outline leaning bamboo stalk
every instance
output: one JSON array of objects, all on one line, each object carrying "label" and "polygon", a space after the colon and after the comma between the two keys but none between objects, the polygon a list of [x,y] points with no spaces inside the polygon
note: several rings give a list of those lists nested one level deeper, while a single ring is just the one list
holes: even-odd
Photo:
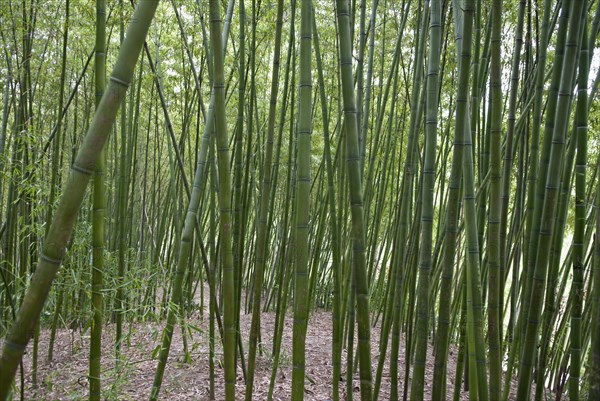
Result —
[{"label": "leaning bamboo stalk", "polygon": [[98,107],[94,118],[76,156],[69,179],[66,184],[62,197],[41,252],[37,267],[16,318],[5,340],[0,361],[0,382],[4,384],[0,389],[0,400],[6,399],[11,386],[6,383],[11,383],[29,340],[30,335],[42,309],[51,286],[65,253],[65,248],[73,229],[78,211],[84,198],[87,186],[99,159],[100,153],[114,123],[120,105],[124,98],[140,52],[159,0],[147,0],[138,4],[124,42],[121,47],[118,58],[105,93]]},{"label": "leaning bamboo stalk", "polygon": [[[199,152],[199,156],[191,192],[187,193],[189,201],[183,226],[181,230],[179,254],[175,268],[176,272],[172,287],[171,301],[174,307],[170,309],[167,318],[167,322],[163,332],[161,349],[150,397],[151,400],[157,400],[170,350],[171,341],[178,312],[181,312],[183,279],[188,267],[192,246],[193,232],[195,228],[198,234],[196,238],[199,243],[203,256],[206,262],[204,246],[200,238],[200,233],[198,217],[202,212],[200,204],[204,187],[203,182],[207,170],[211,164],[209,160],[207,167],[207,160],[210,156],[209,151],[215,123],[214,114],[215,91],[211,93],[205,128]],[[216,266],[212,266],[212,268],[206,272],[209,279],[210,295],[210,308],[215,309],[218,326],[221,328],[219,309],[215,301],[214,288],[215,284],[214,279]],[[154,67],[147,45],[146,50],[152,71]],[[224,43],[228,32],[227,25],[221,37]],[[181,165],[181,176],[185,176]],[[214,342],[214,332],[210,340]],[[164,107],[165,115],[167,117],[166,107]],[[215,263],[211,257],[211,263]],[[159,83],[156,79],[157,88]],[[232,12],[232,8],[227,8]]]}]

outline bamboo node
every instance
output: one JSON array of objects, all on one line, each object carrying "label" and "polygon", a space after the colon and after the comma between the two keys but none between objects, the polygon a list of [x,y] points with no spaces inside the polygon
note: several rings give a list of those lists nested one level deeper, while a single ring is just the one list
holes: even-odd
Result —
[{"label": "bamboo node", "polygon": [[93,171],[80,166],[74,163],[71,168],[75,171],[86,175],[90,176],[94,173]]},{"label": "bamboo node", "polygon": [[129,86],[129,82],[122,80],[114,76],[111,76],[109,80],[117,84],[125,87],[126,88],[130,87]]},{"label": "bamboo node", "polygon": [[18,351],[22,351],[26,349],[27,344],[23,344],[14,342],[7,339],[5,339],[4,343],[5,347],[13,349]]},{"label": "bamboo node", "polygon": [[52,258],[42,253],[40,257],[41,257],[41,259],[51,264],[55,265],[59,265],[61,264],[61,260]]}]

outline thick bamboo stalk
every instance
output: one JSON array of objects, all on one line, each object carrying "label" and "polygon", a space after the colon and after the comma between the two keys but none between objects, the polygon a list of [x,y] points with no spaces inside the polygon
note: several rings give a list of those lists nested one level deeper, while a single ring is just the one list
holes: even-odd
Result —
[{"label": "thick bamboo stalk", "polygon": [[582,314],[584,295],[585,238],[586,210],[586,185],[588,118],[588,85],[589,66],[588,29],[586,8],[587,2],[583,1],[583,13],[580,40],[581,48],[579,58],[579,69],[577,99],[575,122],[576,128],[576,135],[577,149],[575,172],[575,223],[573,241],[573,278],[571,292],[573,303],[571,314],[570,351],[571,357],[569,379],[569,400],[576,401],[580,399],[580,385],[583,355],[582,326]]},{"label": "thick bamboo stalk", "polygon": [[312,101],[312,75],[311,71],[312,43],[312,0],[301,0],[301,11],[298,95],[298,120],[296,133],[297,139],[297,151],[296,174],[297,185],[296,200],[296,252],[294,302],[292,392],[292,400],[299,401],[304,399],[305,357],[305,348],[308,319],[309,280],[308,267],[309,254],[310,212],[311,165]]},{"label": "thick bamboo stalk", "polygon": [[66,244],[72,232],[76,217],[86,191],[87,185],[96,166],[103,146],[114,123],[119,106],[123,100],[148,30],[158,4],[158,0],[149,0],[139,3],[127,33],[105,93],[98,107],[95,117],[79,150],[59,205],[45,241],[38,264],[17,316],[5,340],[0,361],[0,382],[5,384],[0,389],[0,399],[5,400],[15,373],[48,294],[50,287],[64,256]]},{"label": "thick bamboo stalk", "polygon": [[[490,116],[491,122],[490,139],[490,154],[489,171],[490,177],[489,196],[488,233],[487,247],[488,251],[488,288],[489,292],[488,307],[489,380],[489,401],[500,401],[502,387],[501,345],[502,333],[502,292],[503,287],[502,264],[501,210],[502,205],[501,192],[502,175],[501,168],[502,119],[501,52],[502,4],[500,0],[493,0],[492,7],[490,84],[491,106]],[[506,176],[504,182],[509,182],[509,176]],[[506,152],[511,152],[510,146]]]}]

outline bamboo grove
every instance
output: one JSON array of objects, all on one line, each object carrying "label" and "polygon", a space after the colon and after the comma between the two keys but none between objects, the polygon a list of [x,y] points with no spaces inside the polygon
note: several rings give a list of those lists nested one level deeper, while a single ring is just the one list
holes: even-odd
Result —
[{"label": "bamboo grove", "polygon": [[[595,46],[600,28],[600,8],[597,0],[313,0],[67,0],[63,1],[11,0],[0,2],[0,88],[2,92],[0,150],[0,335],[4,338],[0,359],[0,400],[45,399],[41,367],[56,362],[59,334],[66,331],[86,338],[85,399],[129,399],[114,388],[115,376],[127,376],[132,336],[144,324],[156,327],[152,377],[144,390],[148,400],[165,399],[165,372],[181,358],[172,351],[174,336],[182,339],[185,365],[202,358],[208,379],[202,399],[278,399],[277,385],[283,385],[292,400],[314,399],[306,389],[313,371],[311,326],[330,340],[326,349],[327,399],[337,400],[600,400],[600,185],[599,110],[600,58]],[[197,333],[207,336],[207,352],[194,353]],[[286,344],[285,327],[293,328]]]}]

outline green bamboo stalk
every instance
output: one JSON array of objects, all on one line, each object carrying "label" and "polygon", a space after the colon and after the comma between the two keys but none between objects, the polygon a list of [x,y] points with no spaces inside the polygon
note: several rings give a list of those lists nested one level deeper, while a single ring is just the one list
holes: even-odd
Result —
[{"label": "green bamboo stalk", "polygon": [[[396,82],[398,73],[406,23],[408,15],[411,1],[409,0],[403,4],[404,15],[398,33],[393,57],[391,63],[391,70],[389,74],[389,78],[386,83],[384,91],[380,92],[380,100],[379,111],[375,119],[375,127],[373,131],[372,138],[373,143],[372,148],[378,149],[382,128],[383,127],[386,107],[392,87],[397,91],[397,87]],[[366,211],[366,219],[369,220],[370,207],[371,201],[372,183],[376,168],[375,164],[377,152],[372,152],[369,156],[369,163],[366,169],[367,174],[364,180]],[[368,112],[365,113],[362,130],[368,131]],[[365,102],[365,107],[370,104],[368,97]],[[393,103],[392,108],[396,105]],[[362,144],[366,147],[366,143]]]},{"label": "green bamboo stalk", "polygon": [[[557,195],[564,152],[564,145],[567,128],[573,78],[575,68],[574,63],[566,62],[562,65],[560,84],[557,101],[551,150],[546,180],[544,201],[541,216],[541,222],[534,270],[529,308],[522,313],[527,314],[526,332],[522,349],[517,394],[518,399],[525,399],[529,398],[534,352],[537,345],[539,318],[541,310],[549,256],[549,248],[556,212]],[[569,24],[565,47],[565,60],[575,60],[580,39],[579,30],[582,14],[583,0],[574,0],[569,15]],[[545,133],[550,136],[550,131]]]},{"label": "green bamboo stalk", "polygon": [[[216,214],[216,201],[215,196],[218,189],[218,182],[215,170],[216,164],[214,160],[214,144],[213,142],[209,148],[209,154],[210,184],[210,194],[209,203],[210,217],[209,226],[209,242],[210,264],[209,278],[211,284],[209,288],[209,382],[209,390],[210,400],[215,400],[215,330],[214,323],[216,312],[216,300],[215,289],[216,273],[218,265],[218,260],[216,246],[217,229]],[[211,135],[212,143],[214,140],[214,135]]]},{"label": "green bamboo stalk", "polygon": [[[520,259],[522,244],[511,238],[515,231],[521,231],[521,223],[527,189],[525,185],[526,175],[524,163],[525,153],[528,139],[522,134],[521,139],[519,164],[513,221],[515,222],[514,231],[511,229],[511,237],[507,237],[508,212],[510,193],[512,155],[510,142],[514,134],[516,117],[517,94],[519,83],[519,73],[523,41],[524,19],[527,1],[520,1],[515,36],[515,42],[511,69],[507,123],[507,143],[504,155],[502,194],[502,210],[500,228],[500,252],[501,258],[502,284],[506,283],[510,266],[509,249],[511,242],[515,242],[513,250],[515,255],[513,259],[512,286],[510,294],[510,315],[508,325],[506,347],[510,349],[516,348],[511,346],[514,336],[515,317],[517,300]],[[531,19],[529,18],[526,46],[526,72],[532,71],[528,65],[531,57],[527,57],[530,53]],[[530,87],[526,89],[525,98],[533,96],[533,92]],[[504,306],[504,291],[500,292],[500,305]],[[531,111],[522,110],[523,115],[531,116]],[[506,376],[508,381],[512,375],[510,371]],[[528,119],[526,131],[530,129]],[[537,164],[537,154],[536,159],[532,164]]]},{"label": "green bamboo stalk", "polygon": [[[411,271],[409,267],[402,268],[410,259],[408,255],[411,248],[406,243],[414,241],[414,236],[417,232],[411,226],[416,228],[418,224],[411,224],[417,221],[417,216],[411,218],[412,214],[412,207],[413,189],[416,172],[415,162],[417,143],[417,130],[413,129],[415,120],[420,120],[411,108],[411,115],[402,176],[400,210],[398,214],[396,238],[394,246],[395,260],[393,264],[396,271],[393,275],[394,287],[390,287],[388,296],[393,298],[393,307],[390,311],[390,323],[392,327],[392,340],[390,354],[391,396],[392,400],[398,400],[398,379],[399,375],[398,360],[400,341],[400,335],[404,312],[406,295],[406,286],[409,281],[407,272]],[[417,89],[421,86],[413,83],[413,97],[411,105],[418,101]],[[418,50],[420,55],[415,59],[422,65],[424,45],[419,45]],[[400,49],[403,37],[400,31],[395,48]],[[415,68],[415,81],[419,80],[421,75],[421,68]],[[406,376],[407,378],[411,358],[405,358],[406,364]],[[426,27],[426,20],[421,18],[421,26]],[[409,388],[405,384],[404,389],[405,395]],[[410,341],[406,341],[406,347],[410,347]],[[410,314],[414,308],[409,308]],[[412,315],[408,320],[412,322]],[[409,330],[412,331],[412,324]]]},{"label": "green bamboo stalk", "polygon": [[[93,319],[90,337],[89,378],[90,385],[89,396],[89,401],[99,401],[101,397],[101,343],[103,319],[104,315],[102,290],[103,285],[105,226],[105,214],[106,204],[104,174],[106,169],[105,162],[105,154],[103,150],[100,155],[93,181],[93,212],[92,231],[93,235],[92,294]],[[94,73],[97,108],[103,95],[105,86],[106,54],[106,5],[104,0],[96,0],[96,37]]]},{"label": "green bamboo stalk", "polygon": [[11,108],[12,102],[9,101],[11,92],[12,79],[12,75],[9,68],[8,70],[8,75],[5,81],[5,89],[3,99],[3,106],[2,119],[0,125],[0,170],[3,170],[5,159],[5,148],[7,127],[8,123],[8,119]]},{"label": "green bamboo stalk", "polygon": [[305,356],[305,346],[308,317],[308,301],[309,279],[308,275],[310,206],[311,162],[312,101],[311,97],[312,87],[311,59],[312,53],[312,19],[311,0],[301,0],[300,50],[298,98],[297,153],[296,172],[297,178],[296,207],[296,251],[294,305],[293,343],[292,396],[292,400],[296,401],[303,400],[304,396]]},{"label": "green bamboo stalk", "polygon": [[[461,394],[461,387],[463,380],[464,367],[466,366],[465,360],[466,346],[466,313],[467,315],[466,307],[466,287],[463,285],[459,285],[460,289],[456,298],[458,299],[461,306],[460,312],[459,337],[459,352],[457,358],[457,362],[455,371],[455,375],[453,397],[453,401],[459,401]],[[465,280],[461,278],[459,283],[464,283]]]},{"label": "green bamboo stalk", "polygon": [[[523,277],[521,289],[522,297],[522,305],[521,310],[528,310],[531,297],[531,278],[536,256],[537,242],[540,224],[545,180],[538,178],[547,176],[548,160],[551,142],[551,135],[545,135],[540,155],[539,145],[542,120],[542,110],[544,106],[542,102],[545,78],[545,67],[547,59],[547,46],[551,32],[550,19],[552,12],[551,2],[549,0],[544,2],[544,12],[538,50],[538,60],[535,81],[533,120],[530,155],[531,164],[528,172],[527,205],[527,213],[525,227],[524,264]],[[546,131],[549,132],[553,128],[560,71],[564,54],[564,42],[566,34],[566,13],[562,13],[561,22],[557,37],[555,60],[547,103]],[[515,360],[522,347],[521,341],[524,336],[526,312],[519,314],[514,331],[514,338],[510,349],[503,394],[503,400],[507,400],[510,391]]]},{"label": "green bamboo stalk", "polygon": [[[293,263],[291,248],[295,241],[295,226],[290,226],[291,217],[295,215],[296,203],[294,203],[296,186],[294,170],[295,160],[294,156],[296,147],[294,135],[289,135],[288,144],[286,184],[285,196],[283,200],[283,221],[281,225],[282,237],[279,260],[275,268],[279,270],[276,315],[276,323],[274,328],[273,351],[273,360],[267,400],[272,401],[276,376],[278,371],[284,322],[287,308],[288,296],[292,273]],[[292,0],[290,22],[290,29],[288,41],[288,50],[286,66],[286,76],[284,84],[284,100],[280,115],[279,134],[280,139],[283,139],[283,133],[286,111],[288,92],[291,98],[290,105],[289,132],[293,132],[295,109],[295,98],[296,90],[287,88],[294,88],[296,75],[292,73],[296,69],[295,30],[296,2]],[[291,85],[288,83],[291,75]],[[274,159],[279,162],[279,156]]]},{"label": "green bamboo stalk", "polygon": [[245,400],[251,401],[253,393],[254,369],[258,337],[260,328],[260,319],[261,299],[263,287],[264,273],[267,255],[267,234],[269,230],[268,222],[269,214],[269,204],[272,188],[272,166],[277,100],[279,81],[281,43],[283,20],[283,0],[278,0],[274,50],[268,120],[268,128],[263,168],[263,176],[261,188],[256,244],[257,250],[254,271],[254,289],[252,309],[252,319],[250,333]]},{"label": "green bamboo stalk", "polygon": [[471,132],[467,115],[468,111],[469,71],[471,57],[473,18],[475,10],[474,0],[466,0],[463,9],[463,29],[458,86],[456,116],[456,141],[464,147],[463,163],[465,229],[467,244],[467,269],[466,276],[467,288],[467,331],[469,366],[469,381],[470,399],[488,400],[486,361],[483,338],[481,297],[480,286],[480,265],[475,203],[473,158]]},{"label": "green bamboo stalk", "polygon": [[[459,228],[461,182],[462,178],[462,169],[463,147],[458,137],[455,134],[453,149],[452,162],[448,187],[448,196],[445,229],[445,249],[441,269],[440,298],[438,312],[438,330],[436,334],[435,349],[434,378],[432,400],[439,401],[445,399],[447,355],[448,351],[451,307],[453,269],[455,261]],[[455,34],[457,45],[457,57],[461,54],[460,48],[462,44],[462,14],[455,0],[453,7]],[[464,343],[462,339],[459,346],[462,351],[460,362],[464,363]],[[462,378],[462,368],[459,363],[456,373],[458,378]],[[466,329],[462,324],[460,335],[463,340],[466,336]],[[466,320],[466,313],[462,313],[460,321]],[[460,379],[455,385],[460,389]],[[462,292],[466,295],[466,290]],[[455,400],[457,392],[455,391]]]},{"label": "green bamboo stalk", "polygon": [[[488,309],[489,374],[489,401],[499,401],[501,397],[502,385],[501,347],[502,331],[502,290],[503,286],[501,240],[501,209],[502,205],[501,190],[502,177],[501,164],[502,120],[501,35],[502,17],[502,4],[500,0],[493,0],[492,7],[490,84],[491,106],[490,154],[489,171],[490,176],[489,193],[488,238],[487,244],[488,254],[488,286],[489,290]],[[504,182],[509,182],[510,175],[506,175]],[[510,146],[506,148],[506,153],[511,152]]]},{"label": "green bamboo stalk", "polygon": [[578,92],[575,118],[576,130],[576,138],[571,139],[577,141],[577,151],[575,171],[575,223],[573,241],[573,255],[572,259],[573,277],[571,292],[573,302],[571,314],[570,349],[571,356],[569,380],[569,400],[578,401],[580,397],[580,374],[582,366],[583,353],[582,346],[582,315],[584,292],[585,235],[586,213],[586,184],[587,150],[588,100],[588,78],[589,72],[588,29],[586,9],[587,2],[584,1],[580,43],[581,47],[579,61]]},{"label": "green bamboo stalk", "polygon": [[[197,217],[200,212],[199,207],[206,168],[206,161],[211,140],[210,139],[215,124],[214,113],[215,92],[212,91],[205,128],[196,169],[193,188],[190,193],[186,184],[186,190],[189,200],[186,219],[179,238],[180,244],[178,260],[176,266],[176,275],[172,286],[171,301],[172,307],[168,310],[167,323],[163,332],[161,349],[159,357],[159,362],[155,374],[154,381],[150,397],[151,401],[157,399],[160,389],[164,372],[169,354],[174,327],[182,301],[182,286],[190,255],[194,228],[198,233],[197,239],[202,253],[205,253],[203,244],[200,238],[200,232],[197,221]],[[210,295],[211,306],[217,311],[217,323],[221,329],[221,324],[218,313],[218,308],[214,300],[214,267],[210,270],[205,260],[205,265],[209,279]],[[174,138],[159,80],[155,80],[165,115],[172,139]],[[180,156],[177,156],[178,162],[183,180],[185,185],[186,181]],[[147,45],[145,49],[148,56],[151,69],[155,70]],[[225,42],[228,24],[222,35]],[[232,12],[233,8],[229,7],[227,12]],[[214,333],[212,339],[214,344]]]},{"label": "green bamboo stalk", "polygon": [[324,156],[326,165],[327,181],[327,197],[329,209],[329,217],[332,253],[332,261],[331,265],[333,280],[333,298],[332,317],[333,321],[332,338],[332,383],[333,401],[339,401],[339,385],[341,373],[342,333],[341,320],[341,295],[340,248],[338,234],[338,227],[336,207],[336,199],[334,183],[334,172],[331,157],[331,153],[328,110],[322,59],[314,9],[313,5],[312,23],[316,62],[319,84],[319,91],[323,124]]},{"label": "green bamboo stalk", "polygon": [[[368,401],[372,399],[372,376],[371,369],[369,307],[369,286],[366,267],[365,248],[366,235],[365,231],[364,212],[359,141],[359,128],[357,120],[357,109],[353,82],[352,61],[352,43],[350,39],[350,23],[348,7],[345,0],[336,0],[339,43],[340,70],[342,85],[344,120],[346,131],[346,156],[352,223],[352,268],[356,299],[356,317],[358,325],[358,349],[360,365],[361,400]],[[353,308],[353,304],[348,306]]]},{"label": "green bamboo stalk", "polygon": [[[117,286],[114,309],[116,317],[115,338],[115,348],[116,366],[120,369],[121,355],[121,348],[123,337],[123,324],[125,309],[125,293],[124,289],[125,277],[125,257],[124,220],[125,212],[124,208],[125,196],[125,176],[126,174],[124,165],[126,152],[126,125],[128,116],[125,102],[122,102],[120,110],[120,123],[121,147],[121,154],[120,161],[121,167],[119,183],[119,200],[118,205],[119,221],[118,225],[119,241],[117,276]],[[119,0],[119,10],[120,14],[119,23],[119,31],[121,45],[124,40],[124,0]],[[156,78],[158,83],[158,75]]]},{"label": "green bamboo stalk", "polygon": [[[234,284],[235,292],[235,317],[236,337],[239,338],[239,318],[241,306],[241,290],[242,284],[241,280],[243,267],[245,217],[246,211],[244,193],[247,187],[242,187],[243,181],[247,176],[243,171],[243,148],[245,132],[244,119],[246,103],[246,89],[247,85],[246,72],[246,35],[245,31],[246,19],[245,5],[240,0],[238,9],[239,21],[238,86],[238,96],[236,122],[234,136],[235,145],[233,151],[233,162],[234,166],[233,175],[233,229],[232,233],[233,237]],[[250,123],[246,125],[247,133],[247,147],[251,147],[252,139],[252,110],[254,103],[251,94],[249,108]],[[254,73],[254,58],[252,50],[250,56],[250,65],[252,77],[250,82],[251,91],[255,84]],[[253,14],[253,32],[252,38],[254,41],[256,21]],[[255,12],[255,1],[253,1],[253,13]],[[249,152],[246,161],[249,166]]]},{"label": "green bamboo stalk", "polygon": [[[419,259],[419,273],[416,329],[417,333],[416,353],[414,362],[413,377],[411,388],[411,400],[419,401],[423,399],[425,384],[425,369],[428,343],[429,303],[430,280],[432,265],[432,241],[434,217],[433,196],[435,184],[436,167],[435,163],[437,142],[438,82],[442,31],[441,22],[441,1],[433,0],[431,4],[429,29],[430,33],[429,61],[426,86],[425,145],[422,178],[423,184],[421,203],[421,245]],[[425,1],[425,9],[429,2]]]},{"label": "green bamboo stalk", "polygon": [[[283,89],[283,98],[279,118],[277,147],[274,159],[273,172],[273,181],[278,183],[281,150],[283,141],[283,134],[287,112],[288,103],[290,70],[292,57],[292,53],[294,53],[295,18],[296,4],[294,0],[291,5],[290,30],[288,37],[287,56],[286,60],[285,77]],[[282,282],[284,273],[284,269],[279,267],[278,263],[273,266],[271,277],[272,277],[271,284],[275,282]],[[282,240],[282,245],[280,249],[278,259],[280,263],[285,258],[281,257],[285,252],[285,245],[287,238],[287,224],[280,223],[281,230],[286,234],[281,234]],[[274,210],[276,205],[275,200],[276,190],[271,192],[269,226],[273,224],[275,216]],[[268,310],[271,301],[276,293],[279,294],[282,290],[282,286],[277,284],[277,292],[271,290],[264,310]],[[289,204],[286,200],[282,200],[286,206],[284,208],[284,221],[287,221],[288,216]],[[290,185],[290,180],[286,178],[286,185]],[[291,195],[286,190],[286,197]],[[292,90],[292,98],[294,93]]]},{"label": "green bamboo stalk", "polygon": [[214,105],[219,186],[220,230],[221,246],[220,251],[223,275],[224,342],[223,340],[225,368],[225,395],[227,401],[235,400],[235,368],[236,364],[235,351],[236,342],[234,273],[232,245],[232,223],[230,157],[225,109],[224,72],[223,55],[224,42],[221,38],[222,34],[220,11],[219,3],[215,0],[210,0],[210,22],[211,44],[213,63],[213,90],[215,99]]},{"label": "green bamboo stalk", "polygon": [[362,122],[362,112],[364,85],[364,61],[367,35],[366,24],[366,0],[355,0],[355,5],[359,1],[360,13],[358,22],[359,26],[358,49],[356,61],[356,92],[357,114],[359,149],[362,157],[361,160],[361,175],[362,177],[364,167],[365,155],[362,151],[362,149],[366,149],[366,133],[361,132]]},{"label": "green bamboo stalk", "polygon": [[[500,246],[501,264],[500,269],[504,272],[507,268],[507,249],[509,245],[507,241],[507,228],[511,178],[513,141],[515,128],[517,95],[518,91],[521,54],[523,39],[524,20],[526,1],[520,0],[515,35],[515,42],[511,70],[508,111],[507,123],[506,144],[503,162],[502,185],[502,207],[500,229]],[[503,295],[501,292],[500,297],[500,305],[503,305]],[[501,284],[504,284],[504,274],[501,279]],[[492,60],[492,69],[495,68]]]},{"label": "green bamboo stalk", "polygon": [[365,166],[367,137],[368,132],[372,92],[374,55],[375,49],[375,30],[377,19],[378,0],[372,0],[371,13],[369,23],[371,30],[371,34],[369,38],[369,47],[367,65],[366,92],[358,98],[362,98],[359,105],[363,108],[360,110],[361,116],[359,120],[362,141],[362,145],[360,150],[361,154],[361,163],[363,171]]},{"label": "green bamboo stalk", "polygon": [[[576,140],[570,140],[562,174],[561,186],[557,210],[557,215],[552,241],[548,272],[548,281],[543,314],[542,331],[538,360],[535,397],[536,401],[542,400],[546,386],[545,381],[548,359],[552,356],[550,344],[554,333],[553,327],[559,318],[556,299],[562,299],[564,286],[560,285],[559,275],[562,267],[562,282],[565,282],[565,273],[569,270],[564,268],[564,263],[561,263],[564,232],[566,228],[569,202],[572,189],[572,175],[576,151]],[[571,260],[571,251],[569,251],[567,260]],[[558,286],[562,290],[555,290]]]},{"label": "green bamboo stalk", "polygon": [[[167,319],[167,324],[163,334],[161,350],[159,358],[159,364],[156,371],[150,399],[154,400],[158,397],[158,393],[162,382],[162,377],[168,356],[175,322],[182,312],[182,292],[183,282],[191,251],[193,231],[196,223],[196,218],[200,196],[200,185],[205,163],[205,158],[200,157],[194,183],[194,190],[191,194],[183,229],[181,230],[179,254],[177,260],[175,276],[172,286],[171,301],[169,308]],[[207,142],[204,138],[202,155],[206,155]]]},{"label": "green bamboo stalk", "polygon": [[[182,158],[178,148],[167,108],[164,94],[157,76],[155,76],[155,82],[165,117],[167,126],[176,155],[177,163],[184,186],[190,202],[188,206],[188,217],[192,215],[197,216],[200,202],[203,179],[210,140],[210,134],[213,129],[214,121],[213,117],[214,111],[215,91],[211,95],[209,109],[195,177],[193,189],[191,192],[185,175]],[[182,300],[182,286],[191,250],[191,243],[194,227],[199,234],[196,238],[203,253],[205,253],[203,244],[200,238],[200,230],[195,218],[190,220],[188,224],[184,225],[183,229],[179,229],[175,232],[182,234],[177,242],[181,242],[178,261],[176,269],[176,276],[172,286],[171,303],[175,308],[179,308]],[[169,353],[174,326],[179,311],[169,307],[166,326],[163,333],[161,351],[150,398],[157,399]],[[155,73],[156,69],[147,46],[144,46],[148,57],[151,70]],[[224,42],[226,40],[228,25],[226,23],[222,36]],[[229,2],[228,12],[234,11]],[[217,313],[217,322],[221,328],[221,323]],[[214,286],[213,282],[209,281],[209,286]],[[241,339],[237,342],[241,349]],[[205,268],[207,268],[206,257],[205,259]],[[214,305],[216,311],[219,307]]]},{"label": "green bamboo stalk", "polygon": [[[52,174],[51,178],[49,199],[46,217],[47,222],[52,222],[52,213],[56,197],[59,175],[60,138],[63,128],[64,115],[62,112],[58,118],[55,129],[56,137],[52,151]],[[64,85],[66,72],[67,52],[70,8],[68,0],[65,4],[65,16],[63,40],[63,48],[61,68],[61,82],[63,82],[59,91],[59,111],[63,110]],[[54,347],[53,337],[49,343],[48,356],[48,360],[52,362]],[[49,224],[48,225],[45,234],[47,235]]]},{"label": "green bamboo stalk", "polygon": [[[592,285],[591,300],[592,306],[591,339],[588,374],[588,401],[592,401],[600,398],[600,213],[596,212],[594,224],[595,233],[592,246],[593,250],[592,275]],[[596,210],[600,210],[600,185],[597,185],[594,206]]]},{"label": "green bamboo stalk", "polygon": [[[105,93],[98,107],[95,117],[79,150],[61,200],[50,228],[36,270],[24,298],[16,320],[13,324],[5,340],[0,361],[0,383],[11,383],[30,337],[31,332],[39,316],[51,285],[65,252],[65,247],[74,225],[76,216],[83,199],[87,185],[96,166],[100,152],[109,134],[117,114],[118,108],[123,99],[134,71],[135,65],[159,1],[149,0],[140,3],[137,7]],[[5,385],[0,388],[0,399],[5,400],[11,385]]]}]

